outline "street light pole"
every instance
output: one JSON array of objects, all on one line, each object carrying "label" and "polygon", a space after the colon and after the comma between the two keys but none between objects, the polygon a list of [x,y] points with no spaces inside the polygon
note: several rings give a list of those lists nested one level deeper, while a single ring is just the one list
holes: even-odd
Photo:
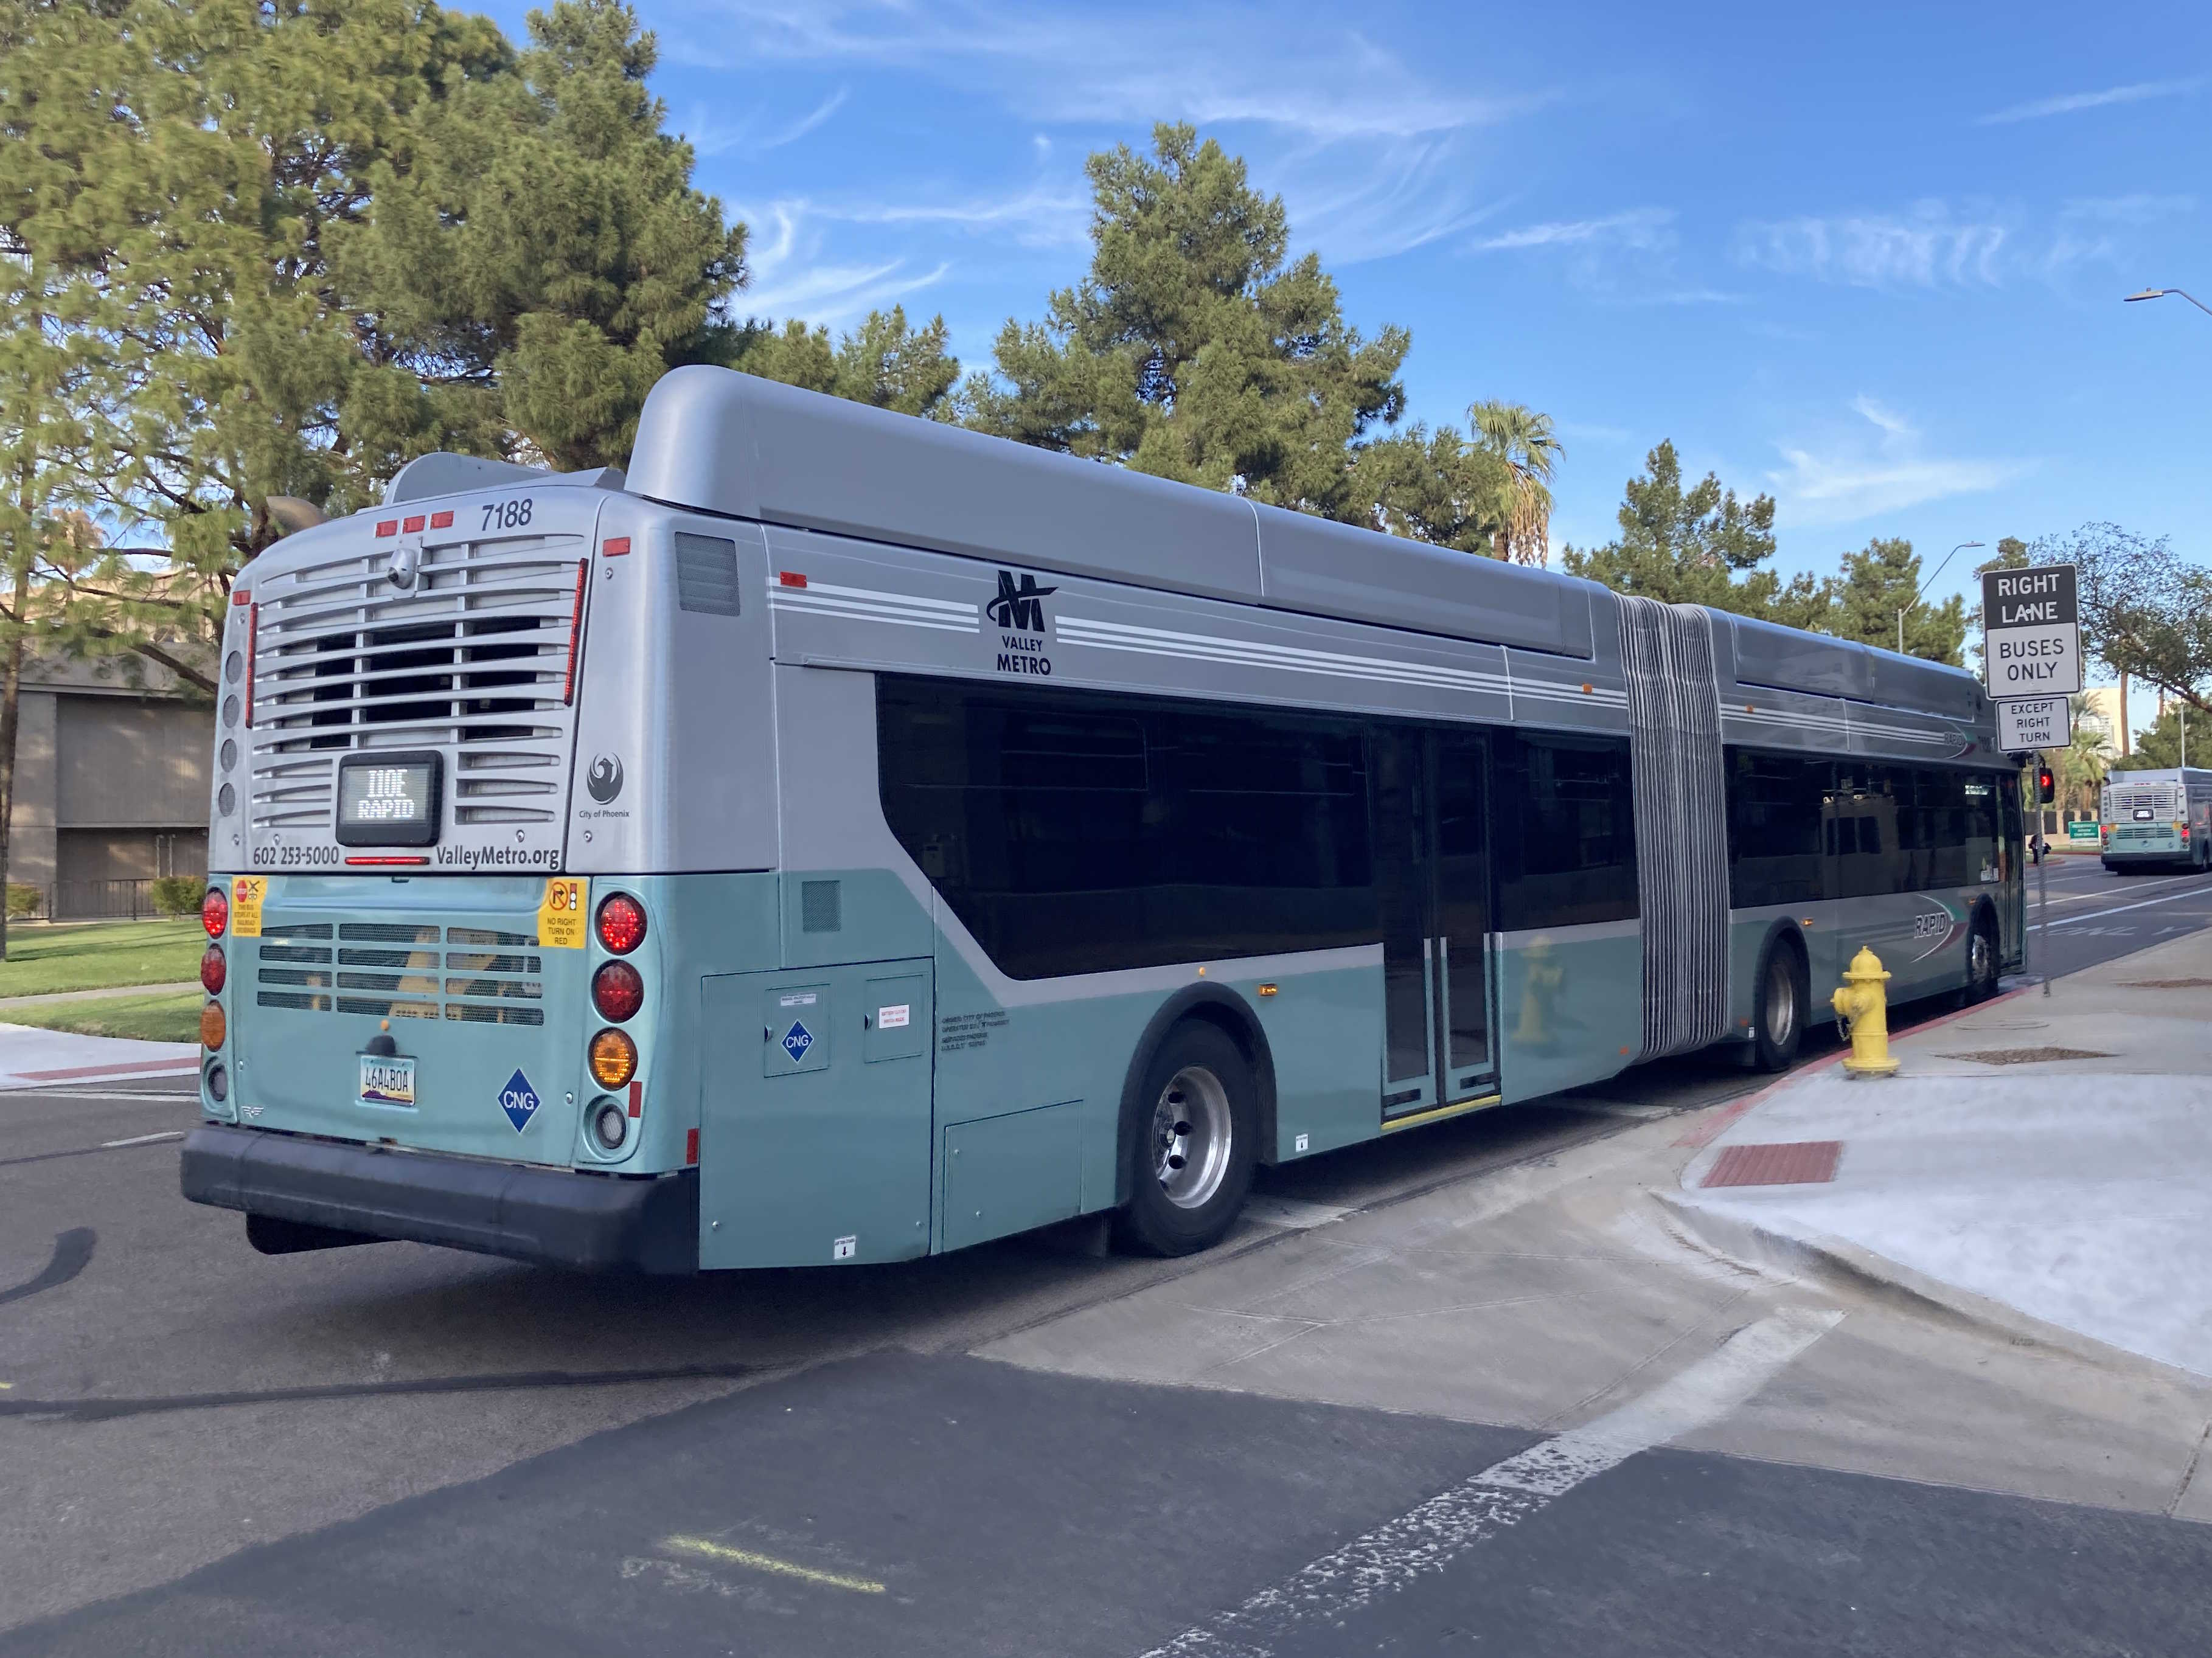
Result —
[{"label": "street light pole", "polygon": [[1972,548],[1977,549],[1984,547],[1984,544],[1971,541],[1954,547],[1916,592],[1911,604],[1897,610],[1898,653],[1905,654],[1905,639],[1904,619],[1908,610],[1917,607],[1922,596],[1958,551]]},{"label": "street light pole", "polygon": [[2159,299],[2171,295],[2183,298],[2200,310],[2212,316],[2212,307],[2208,307],[2185,291],[2176,288],[2147,288],[2140,292],[2124,296],[2124,302],[2136,302]]}]

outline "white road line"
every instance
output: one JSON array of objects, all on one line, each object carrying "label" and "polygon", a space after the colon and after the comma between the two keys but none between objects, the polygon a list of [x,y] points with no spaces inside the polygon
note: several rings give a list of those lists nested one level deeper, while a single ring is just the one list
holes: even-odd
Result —
[{"label": "white road line", "polygon": [[[2184,884],[2194,884],[2212,890],[2212,883],[2204,882],[2200,875],[2188,875],[2142,884],[2130,884],[2130,890],[2139,891],[2156,891]],[[2055,896],[2049,901],[2053,904],[2094,901],[2112,896],[2112,885],[2108,883],[2100,884],[2100,889]]]},{"label": "white road line", "polygon": [[99,1149],[117,1149],[181,1139],[185,1137],[182,1131],[154,1133],[104,1142]]},{"label": "white road line", "polygon": [[1711,1355],[1634,1401],[1506,1459],[1314,1561],[1281,1582],[1147,1652],[1143,1658],[1262,1658],[1297,1630],[1328,1627],[1378,1598],[1438,1570],[1486,1539],[1533,1516],[1573,1487],[1638,1454],[1717,1422],[1738,1408],[1844,1317],[1838,1310],[1790,1310],[1770,1315],[1737,1332]]},{"label": "white road line", "polygon": [[197,1102],[199,1096],[197,1091],[172,1090],[158,1091],[98,1091],[56,1089],[52,1090],[9,1090],[0,1094],[0,1099],[16,1098],[33,1101],[49,1100],[155,1102],[169,1104]]},{"label": "white road line", "polygon": [[2045,923],[2039,921],[2030,924],[2030,930],[2035,930],[2047,926],[2053,928],[2190,897],[2211,889],[2197,889],[2189,891],[2166,894],[2163,896],[2081,914],[2062,917]]}]

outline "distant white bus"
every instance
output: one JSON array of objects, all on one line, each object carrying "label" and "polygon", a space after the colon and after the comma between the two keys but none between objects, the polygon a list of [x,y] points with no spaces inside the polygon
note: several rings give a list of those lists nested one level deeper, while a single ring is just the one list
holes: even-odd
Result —
[{"label": "distant white bus", "polygon": [[2100,810],[2102,862],[2108,870],[2181,866],[2202,870],[2212,865],[2212,769],[2170,768],[2115,774],[2103,786]]}]

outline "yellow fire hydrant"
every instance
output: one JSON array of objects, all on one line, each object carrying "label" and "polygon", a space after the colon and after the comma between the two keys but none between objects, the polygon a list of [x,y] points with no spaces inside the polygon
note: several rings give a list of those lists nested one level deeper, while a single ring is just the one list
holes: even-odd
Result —
[{"label": "yellow fire hydrant", "polygon": [[1900,1062],[1888,1052],[1884,984],[1892,977],[1869,947],[1862,947],[1844,975],[1844,983],[1832,993],[1832,1004],[1850,1039],[1852,1051],[1842,1064],[1845,1072],[1856,1076],[1886,1076],[1898,1072]]}]

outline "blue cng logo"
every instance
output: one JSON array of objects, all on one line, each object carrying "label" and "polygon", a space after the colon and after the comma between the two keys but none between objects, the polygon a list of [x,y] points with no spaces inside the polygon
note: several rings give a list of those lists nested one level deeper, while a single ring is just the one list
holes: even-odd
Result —
[{"label": "blue cng logo", "polygon": [[802,1022],[794,1021],[780,1043],[794,1064],[801,1062],[815,1040]]},{"label": "blue cng logo", "polygon": [[542,1103],[540,1098],[519,1067],[508,1080],[500,1096],[501,1108],[516,1131],[520,1133],[526,1129]]}]

